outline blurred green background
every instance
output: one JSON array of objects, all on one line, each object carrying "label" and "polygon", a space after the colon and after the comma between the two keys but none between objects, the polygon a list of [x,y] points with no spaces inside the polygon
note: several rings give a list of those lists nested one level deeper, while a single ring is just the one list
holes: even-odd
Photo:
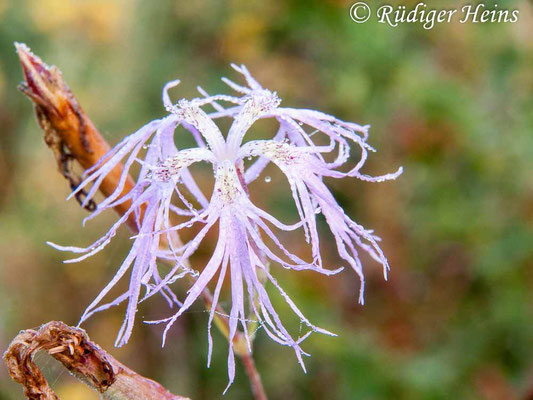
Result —
[{"label": "blurred green background", "polygon": [[[393,28],[374,21],[356,25],[349,17],[350,1],[260,1],[0,0],[0,350],[20,331],[56,319],[74,325],[85,308],[110,278],[129,246],[128,232],[122,232],[104,252],[80,264],[61,264],[67,256],[48,247],[44,241],[85,246],[102,234],[114,217],[111,213],[80,228],[85,214],[74,201],[64,202],[68,189],[42,139],[30,102],[15,89],[22,76],[12,42],[25,42],[47,63],[57,65],[88,114],[112,144],[151,119],[164,115],[159,95],[165,82],[179,77],[183,83],[174,96],[193,96],[199,83],[210,92],[227,92],[219,76],[235,77],[228,63],[245,63],[264,86],[277,91],[286,106],[315,108],[358,123],[372,125],[370,143],[377,148],[364,172],[381,175],[403,165],[406,172],[395,182],[374,184],[348,179],[328,183],[349,215],[381,236],[392,269],[388,283],[383,281],[381,269],[368,258],[363,259],[367,278],[366,306],[357,305],[358,279],[351,270],[329,279],[309,273],[286,273],[273,265],[277,277],[311,321],[340,335],[336,338],[315,335],[306,341],[308,375],[301,371],[291,350],[275,344],[260,331],[255,343],[255,359],[271,399],[515,399],[533,396],[533,161],[533,7],[529,1],[498,1],[499,8],[518,8],[521,16],[516,24],[441,24],[428,31],[414,23]],[[174,392],[196,399],[219,398],[227,382],[226,341],[216,331],[213,367],[206,369],[206,325],[208,316],[199,302],[175,324],[166,348],[160,349],[162,327],[144,325],[140,321],[170,314],[160,299],[141,304],[131,343],[121,349],[112,348],[125,311],[121,308],[98,314],[84,325],[92,339],[136,371],[159,381]],[[95,395],[43,355],[37,359],[62,399],[97,399]],[[259,204],[291,218],[289,188],[274,181],[253,186]],[[0,369],[0,399],[22,399],[21,387],[10,381],[3,363]],[[235,383],[226,396],[229,400],[250,398],[249,383],[240,364]],[[322,240],[329,265],[336,265],[332,240]],[[283,317],[297,334],[298,322],[281,306]],[[457,8],[464,2],[432,2],[432,7]],[[200,266],[209,254],[205,250],[196,259]],[[413,6],[416,1],[389,2]],[[276,305],[284,302],[274,295]]]}]

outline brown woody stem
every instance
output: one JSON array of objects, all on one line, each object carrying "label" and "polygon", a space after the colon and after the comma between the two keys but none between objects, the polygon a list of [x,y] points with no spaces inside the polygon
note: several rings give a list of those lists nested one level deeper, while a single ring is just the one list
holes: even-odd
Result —
[{"label": "brown woody stem", "polygon": [[15,337],[3,356],[11,376],[15,381],[23,385],[26,397],[31,400],[59,400],[58,396],[53,391],[33,360],[37,352],[45,351],[61,363],[80,380],[100,393],[103,399],[124,400],[188,400],[184,397],[173,395],[157,382],[139,375],[121,363],[90,340],[85,331],[79,328],[72,327],[57,321],[51,321],[36,330],[24,330]]},{"label": "brown woody stem", "polygon": [[[76,176],[72,170],[71,161],[77,161],[84,170],[93,166],[109,151],[110,147],[84,112],[65,82],[60,71],[54,66],[48,67],[23,44],[15,44],[20,59],[25,81],[19,85],[19,89],[33,101],[38,121],[44,132],[44,138],[46,143],[53,151],[60,171],[70,183],[71,188],[75,188],[80,182],[80,177]],[[100,186],[100,191],[106,196],[112,194],[118,184],[122,168],[120,164],[112,170]],[[132,178],[128,177],[122,193],[126,194],[135,186]],[[117,206],[116,211],[122,215],[130,206],[131,202],[126,202]],[[133,216],[128,222],[131,229],[137,229]],[[78,202],[84,199],[78,197]]]}]

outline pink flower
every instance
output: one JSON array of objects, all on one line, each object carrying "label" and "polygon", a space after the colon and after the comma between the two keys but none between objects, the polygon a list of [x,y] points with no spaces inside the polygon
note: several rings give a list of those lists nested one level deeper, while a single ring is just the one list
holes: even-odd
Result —
[{"label": "pink flower", "polygon": [[[303,314],[280,286],[270,271],[269,264],[276,264],[291,270],[311,270],[324,275],[337,274],[342,268],[331,270],[323,266],[316,220],[318,214],[323,214],[333,236],[339,254],[359,276],[361,283],[359,302],[363,304],[364,282],[363,270],[358,251],[365,251],[383,267],[385,279],[389,265],[378,244],[379,238],[346,215],[323,181],[323,177],[341,178],[352,177],[371,182],[395,179],[402,171],[371,178],[360,171],[370,151],[376,151],[367,143],[369,127],[343,121],[318,111],[280,107],[280,100],[275,93],[262,88],[245,67],[232,66],[244,76],[248,86],[244,87],[223,78],[227,84],[238,92],[238,96],[220,95],[210,96],[200,87],[201,98],[171,102],[167,92],[180,81],[169,82],[163,90],[163,103],[170,114],[165,118],[151,122],[123,140],[90,171],[78,190],[91,185],[86,201],[93,197],[103,179],[122,160],[125,166],[120,185],[113,194],[103,201],[88,219],[122,202],[132,200],[128,213],[120,218],[103,237],[87,248],[53,246],[59,249],[85,254],[69,262],[80,261],[104,248],[131,213],[137,217],[139,232],[134,238],[131,250],[113,279],[89,306],[82,317],[81,322],[97,311],[128,301],[125,321],[117,339],[117,345],[125,345],[131,334],[138,302],[159,293],[178,306],[178,311],[168,318],[150,323],[167,322],[163,342],[170,327],[196,300],[211,281],[216,280],[213,302],[208,323],[209,363],[212,351],[211,326],[223,282],[228,272],[231,279],[231,310],[228,318],[230,339],[234,338],[239,324],[247,339],[250,335],[248,324],[249,318],[255,318],[267,335],[280,344],[292,347],[304,371],[302,343],[312,332],[335,335],[313,325]],[[275,164],[286,177],[298,212],[299,222],[286,225],[252,203],[248,194],[248,184],[256,179],[270,162]],[[271,302],[265,286],[265,279],[275,287],[293,311],[309,329],[302,337],[294,338],[285,328]],[[278,238],[277,232],[303,229],[312,250],[312,260],[305,261],[287,249]],[[218,241],[210,259],[200,273],[187,268],[187,261],[197,250],[208,232],[218,228]],[[211,163],[215,181],[213,191],[208,201],[187,168],[197,162]],[[245,142],[246,133],[257,120],[274,117],[280,125],[277,133],[270,139]],[[129,290],[110,303],[99,305],[103,298],[131,267]],[[170,288],[171,284],[188,273],[198,277],[181,303]],[[174,131],[181,124],[196,140],[198,147],[178,150],[174,143]],[[135,188],[127,196],[120,198],[129,169],[135,161],[142,164]],[[199,226],[198,233],[189,242],[181,244],[177,235],[179,231],[194,225]],[[228,370],[230,385],[235,375],[233,341],[229,340]],[[232,125],[224,136],[214,121],[219,118],[232,118]],[[350,148],[355,145],[362,154],[353,167],[345,168],[350,159]],[[175,266],[163,275],[158,268],[158,260],[170,260]],[[315,134],[324,134],[328,145],[316,145]],[[187,219],[176,226],[171,221],[171,213]],[[192,205],[182,191],[186,189],[195,200]],[[244,168],[244,160],[257,158],[248,168]],[[144,147],[148,148],[142,161],[138,158]],[[208,114],[203,108],[209,105],[215,109]],[[141,290],[144,285],[146,292],[141,299]],[[220,102],[230,103],[224,108]]]}]

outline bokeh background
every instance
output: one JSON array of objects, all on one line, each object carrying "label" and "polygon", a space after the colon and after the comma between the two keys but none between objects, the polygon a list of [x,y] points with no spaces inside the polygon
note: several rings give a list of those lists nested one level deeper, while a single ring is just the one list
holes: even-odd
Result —
[{"label": "bokeh background", "polygon": [[[348,179],[328,183],[349,215],[381,236],[392,267],[389,281],[384,283],[379,266],[365,258],[367,279],[366,306],[357,305],[358,279],[350,270],[329,279],[309,273],[286,273],[273,265],[276,276],[311,321],[340,335],[336,338],[315,335],[306,341],[308,375],[301,371],[291,350],[273,343],[260,331],[255,342],[255,359],[271,399],[523,399],[533,397],[533,177],[533,13],[529,1],[498,1],[499,8],[518,8],[521,16],[516,24],[442,24],[429,31],[408,23],[392,28],[374,21],[356,25],[349,17],[350,2],[341,0],[271,1],[230,0],[158,1],[99,0],[0,0],[0,350],[20,331],[55,319],[73,324],[110,277],[129,246],[128,232],[122,232],[104,252],[80,264],[61,264],[67,256],[48,247],[45,242],[86,245],[103,233],[114,216],[110,214],[81,227],[85,212],[74,202],[65,202],[68,186],[57,172],[52,154],[45,146],[30,103],[15,87],[23,79],[12,42],[25,42],[48,63],[58,65],[85,110],[112,144],[163,112],[159,94],[164,83],[179,77],[184,83],[173,95],[193,96],[198,83],[212,93],[227,91],[219,76],[235,77],[228,63],[245,63],[265,86],[278,92],[285,105],[320,109],[346,120],[372,125],[370,143],[378,149],[367,164],[366,173],[383,174],[403,165],[406,173],[395,182],[374,184]],[[130,343],[120,350],[112,347],[125,310],[120,308],[96,315],[84,325],[93,340],[138,372],[158,380],[174,392],[196,399],[219,398],[227,382],[226,343],[217,331],[213,367],[206,369],[206,314],[200,302],[174,326],[167,346],[161,350],[161,327],[138,323]],[[94,399],[98,398],[44,355],[37,359],[62,399]],[[252,187],[258,203],[291,220],[289,188],[275,179],[270,183],[259,181]],[[9,380],[4,364],[0,368],[0,399],[22,399],[21,388]],[[239,365],[236,382],[225,398],[242,399],[251,397],[245,372]],[[162,300],[141,304],[138,320],[169,315]],[[297,333],[299,326],[278,296],[273,296],[290,328]],[[322,240],[329,265],[337,264],[333,240]],[[194,261],[202,266],[209,254],[205,249]],[[460,7],[463,3],[449,1],[431,6]],[[390,2],[412,6],[416,1]],[[177,285],[178,294],[187,288]]]}]

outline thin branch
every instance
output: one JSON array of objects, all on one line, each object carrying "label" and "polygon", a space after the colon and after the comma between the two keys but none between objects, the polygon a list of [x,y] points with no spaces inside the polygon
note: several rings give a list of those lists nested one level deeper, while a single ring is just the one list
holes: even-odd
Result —
[{"label": "thin branch", "polygon": [[[15,45],[21,62],[25,80],[18,88],[31,99],[34,104],[38,121],[45,134],[45,142],[54,152],[60,171],[69,181],[71,188],[77,187],[81,179],[72,172],[71,161],[77,161],[83,169],[88,169],[95,165],[107,152],[111,148],[85,113],[66,84],[59,70],[55,66],[49,67],[38,57],[32,53],[26,45],[16,43]],[[246,339],[242,332],[237,332],[233,340],[235,351],[242,360],[249,377],[253,392],[256,399],[263,399],[267,398],[253,360],[246,343]],[[105,178],[100,186],[100,191],[106,196],[111,195],[118,184],[123,167],[120,163]],[[229,327],[227,319],[220,317],[228,314],[221,306],[217,304],[215,318],[216,325],[226,338],[229,339]],[[201,295],[209,311],[212,303],[212,293],[206,288]],[[127,194],[134,187],[134,180],[129,176],[121,195]],[[121,216],[129,207],[131,203],[125,202],[114,209]],[[137,224],[133,216],[128,221],[129,228],[133,231],[137,231]],[[84,194],[82,191],[78,201],[82,202]]]},{"label": "thin branch", "polygon": [[253,393],[256,400],[267,400],[266,393],[262,384],[261,377],[259,373],[256,368],[255,363],[251,354],[248,352],[245,354],[241,354],[241,359],[246,372],[249,378]]},{"label": "thin branch", "polygon": [[37,351],[45,351],[61,363],[75,376],[81,381],[101,394],[103,399],[120,400],[188,400],[185,397],[174,395],[169,392],[157,382],[139,375],[121,363],[90,340],[85,331],[79,328],[72,327],[57,321],[52,321],[40,327],[37,331],[29,329],[21,332],[15,337],[3,356],[11,376],[15,381],[23,385],[26,397],[31,400],[60,400],[50,387],[39,368],[33,360]]}]

